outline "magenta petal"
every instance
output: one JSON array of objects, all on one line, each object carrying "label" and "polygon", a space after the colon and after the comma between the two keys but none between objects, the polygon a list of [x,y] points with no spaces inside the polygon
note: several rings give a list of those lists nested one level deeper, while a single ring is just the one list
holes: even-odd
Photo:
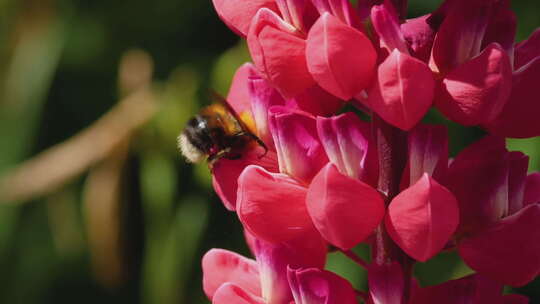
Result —
[{"label": "magenta petal", "polygon": [[254,260],[249,259],[230,251],[222,249],[212,249],[204,255],[202,260],[203,280],[203,288],[205,293],[209,299],[213,299],[215,293],[218,288],[227,282],[235,284],[255,295],[261,295],[258,265]]},{"label": "magenta petal", "polygon": [[529,299],[525,296],[517,294],[509,294],[503,296],[503,304],[527,304],[529,303]]},{"label": "magenta petal", "polygon": [[511,94],[507,102],[499,116],[495,120],[488,123],[486,127],[491,133],[506,137],[521,138],[526,138],[540,136],[540,106],[540,101],[536,92],[538,89],[538,80],[540,77],[540,56],[513,73]]},{"label": "magenta petal", "polygon": [[524,198],[524,205],[526,205],[536,203],[540,203],[540,172],[534,172],[527,176],[526,181],[525,191]]},{"label": "magenta petal", "polygon": [[473,274],[463,278],[448,281],[441,284],[420,289],[415,292],[410,302],[412,304],[468,304],[472,303],[485,304],[502,304],[502,294],[503,286],[487,278],[477,274]]},{"label": "magenta petal", "polygon": [[316,122],[315,118],[307,113],[299,111],[294,111],[289,108],[283,107],[275,106],[270,109],[269,117],[270,121],[270,127],[275,145],[277,150],[280,172],[288,174],[292,177],[307,185],[313,177],[328,161],[326,155],[317,135]]},{"label": "magenta petal", "polygon": [[404,177],[408,179],[407,186],[413,184],[426,173],[435,179],[441,181],[445,175],[448,167],[448,137],[446,127],[434,125],[419,125],[409,133],[408,139],[409,159],[407,166],[409,176]]},{"label": "magenta petal", "polygon": [[373,302],[373,304],[379,304],[402,303],[402,300],[404,288],[403,272],[399,263],[394,262],[391,264],[377,265],[374,263],[370,264],[368,271],[368,278],[370,295]]},{"label": "magenta petal", "polygon": [[405,39],[409,45],[412,51],[413,56],[423,61],[424,62],[428,62],[431,54],[431,47],[432,47],[435,35],[435,31],[433,29],[428,23],[427,21],[430,15],[425,15],[415,18],[411,19],[407,19],[405,23],[401,24],[401,30],[403,34]]},{"label": "magenta petal", "polygon": [[523,153],[518,151],[513,151],[508,153],[507,157],[508,163],[508,200],[508,207],[507,215],[511,215],[522,209],[524,205],[524,196],[528,169],[529,157]]},{"label": "magenta petal", "polygon": [[455,231],[459,222],[459,215],[458,204],[453,194],[426,174],[413,185],[396,196],[389,205],[385,223],[386,228],[391,238],[409,255],[418,261],[426,261],[441,250]]},{"label": "magenta petal", "polygon": [[248,291],[235,284],[229,283],[225,283],[216,291],[212,301],[213,304],[267,304],[263,299],[259,297],[254,295]]},{"label": "magenta petal", "polygon": [[247,38],[248,46],[255,65],[259,70],[280,92],[286,98],[291,98],[307,89],[315,84],[315,83],[307,68],[305,55],[306,41],[302,38],[297,30],[289,24],[285,23],[277,14],[267,9],[261,9],[255,16]]},{"label": "magenta petal", "polygon": [[307,25],[305,24],[306,15],[311,14],[310,9],[314,9],[311,5],[310,1],[304,0],[275,0],[276,3],[285,21],[291,24],[301,31],[307,32]]},{"label": "magenta petal", "polygon": [[506,146],[505,139],[501,137],[495,136],[485,136],[485,137],[475,142],[468,146],[459,153],[449,167],[460,167],[467,164],[467,163],[471,164],[476,162],[489,161],[497,161],[502,159],[502,157],[508,153]]},{"label": "magenta petal", "polygon": [[294,269],[288,268],[288,274],[289,284],[294,296],[295,304],[356,304],[356,294],[351,284],[345,279],[331,272],[314,268],[304,269]]},{"label": "magenta petal", "polygon": [[511,1],[492,1],[493,5],[488,26],[487,26],[483,41],[482,42],[482,48],[494,42],[499,44],[511,57],[514,52],[515,37],[517,26],[517,20],[516,16],[510,7]]},{"label": "magenta petal", "polygon": [[258,238],[275,243],[292,239],[306,233],[312,232],[314,228],[306,209],[305,198],[307,189],[302,186],[285,174],[273,174],[257,166],[247,166],[239,177],[238,184],[237,213],[245,228]]},{"label": "magenta petal", "polygon": [[380,194],[370,186],[360,181],[341,174],[334,165],[328,164],[319,172],[310,185],[307,196],[307,208],[317,229],[328,242],[344,250],[350,249],[368,237],[384,217],[384,203]]},{"label": "magenta petal", "polygon": [[313,4],[321,16],[326,13],[338,18],[347,25],[357,28],[360,26],[360,21],[359,17],[349,1],[347,0],[312,0]]},{"label": "magenta petal", "polygon": [[271,149],[273,149],[274,145],[271,133],[270,133],[268,113],[270,107],[276,105],[284,105],[285,101],[281,95],[269,82],[262,78],[258,77],[251,77],[248,81],[249,93],[251,104],[251,108],[255,122],[258,137]]},{"label": "magenta petal", "polygon": [[368,173],[365,167],[369,144],[370,128],[368,123],[361,121],[354,113],[348,112],[338,116],[334,116],[329,118],[317,117],[317,130],[327,155],[331,162],[336,165],[340,172],[353,178],[362,180],[368,177]]},{"label": "magenta petal", "polygon": [[477,0],[458,0],[445,2],[450,4],[446,7],[447,14],[437,33],[433,44],[432,55],[430,62],[430,67],[435,71],[444,74],[479,54],[481,50],[482,44],[490,16],[489,11],[493,1]]},{"label": "magenta petal", "polygon": [[371,108],[387,122],[403,130],[409,130],[419,122],[431,106],[433,99],[435,83],[432,72],[427,65],[419,60],[401,52],[394,50],[381,64],[378,69],[377,78],[376,82],[369,93],[369,98],[367,102]]},{"label": "magenta petal", "polygon": [[[242,158],[234,160],[223,158],[215,163],[212,169],[212,182],[214,189],[227,209],[231,211],[235,211],[237,198],[238,178],[246,166],[253,164],[258,165],[272,172],[278,172],[278,167],[277,156],[275,152],[269,151],[265,154],[263,147],[258,147],[246,153],[245,152]],[[264,157],[259,157],[264,154]]]},{"label": "magenta petal", "polygon": [[237,69],[233,78],[227,97],[227,101],[235,111],[239,114],[246,112],[251,112],[251,102],[249,88],[249,79],[256,76],[257,72],[253,64],[249,63],[244,63],[241,67]]},{"label": "magenta petal", "polygon": [[531,204],[512,216],[507,217],[495,223],[484,230],[470,236],[464,237],[458,245],[458,252],[468,266],[480,273],[504,284],[515,286],[525,285],[536,277],[540,271],[540,230],[538,226],[540,219],[540,204]]},{"label": "magenta petal", "polygon": [[224,22],[230,28],[239,35],[244,37],[248,34],[249,27],[254,16],[260,8],[267,8],[277,12],[277,7],[274,0],[252,0],[248,1],[234,0],[213,0],[213,3],[218,15]]},{"label": "magenta petal", "polygon": [[343,23],[337,18],[325,12],[311,28],[307,38],[306,55],[308,67],[310,73],[320,86],[332,94],[342,99],[346,100],[350,99],[368,86],[373,76],[376,59],[376,53],[369,39],[361,32]]},{"label": "magenta petal", "polygon": [[511,76],[511,66],[509,57],[504,50],[502,50],[498,44],[491,44],[478,56],[470,60],[459,66],[446,75],[437,93],[436,106],[445,116],[454,121],[467,126],[478,125],[495,119],[501,112],[510,94],[512,85]]},{"label": "magenta petal", "polygon": [[399,24],[399,20],[393,4],[387,0],[382,3],[382,4],[373,6],[371,10],[371,18],[373,26],[380,39],[381,48],[386,49],[387,53],[391,53],[395,49],[396,49],[403,53],[408,53],[407,45]]},{"label": "magenta petal", "polygon": [[528,39],[519,43],[515,46],[514,61],[514,69],[517,70],[523,66],[530,62],[534,59],[540,56],[540,28],[536,29]]},{"label": "magenta petal", "polygon": [[507,159],[508,152],[505,147],[504,139],[493,136],[488,136],[464,149],[454,160],[451,164],[448,171],[445,185],[456,197],[459,203],[460,215],[460,231],[474,230],[494,222],[507,214],[508,210],[508,177],[509,167]]}]

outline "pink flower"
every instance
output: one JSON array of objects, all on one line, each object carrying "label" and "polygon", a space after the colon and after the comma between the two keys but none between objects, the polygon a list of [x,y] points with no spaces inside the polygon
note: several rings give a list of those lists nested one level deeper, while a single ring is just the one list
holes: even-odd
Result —
[{"label": "pink flower", "polygon": [[379,5],[372,6],[371,18],[375,30],[379,37],[381,49],[379,53],[382,61],[378,67],[374,82],[368,91],[369,97],[362,102],[374,111],[387,122],[403,130],[410,130],[419,122],[432,105],[435,82],[432,72],[425,63],[409,54],[408,44],[400,27],[398,17],[392,5],[388,0]]},{"label": "pink flower", "polygon": [[458,203],[453,193],[440,183],[446,172],[448,156],[446,130],[442,127],[422,125],[416,128],[410,133],[408,138],[409,160],[402,181],[402,191],[390,203],[385,220],[385,225],[389,235],[409,256],[420,261],[426,261],[442,250],[455,232],[459,222],[459,214]]},{"label": "pink flower", "polygon": [[307,197],[307,208],[317,229],[328,242],[344,250],[348,250],[367,238],[381,221],[384,214],[384,205],[382,196],[370,185],[376,178],[372,166],[374,156],[368,126],[350,113],[328,118],[318,117],[317,122],[317,130],[326,154],[330,161],[317,174],[309,186]]},{"label": "pink flower", "polygon": [[[500,2],[479,0],[465,1],[460,0],[451,2],[444,7],[444,19],[435,37],[430,61],[430,65],[434,71],[438,73],[442,79],[437,89],[435,104],[440,111],[450,119],[464,125],[479,125],[491,121],[500,114],[509,96],[512,84],[511,77],[511,66],[508,46],[506,41],[513,40],[515,29],[515,20],[505,0]],[[501,32],[500,27],[501,22],[508,23]],[[495,26],[499,32],[493,32]]]},{"label": "pink flower", "polygon": [[[244,7],[241,0],[213,0],[219,15],[234,31],[246,37],[254,64],[244,64],[236,74],[227,99],[249,129],[264,142],[269,151],[256,147],[248,148],[239,160],[220,159],[213,166],[213,186],[228,210],[235,211],[245,230],[248,245],[256,257],[254,261],[224,250],[212,249],[203,258],[204,290],[213,303],[304,304],[358,303],[357,296],[372,304],[477,303],[514,304],[527,303],[527,298],[517,295],[502,295],[503,284],[520,287],[540,275],[540,173],[527,174],[528,157],[520,152],[506,150],[504,137],[528,137],[540,135],[540,108],[532,97],[540,70],[540,31],[524,42],[514,45],[516,21],[507,0],[447,0],[433,13],[410,20],[405,19],[404,1],[361,1],[356,8],[347,0],[285,0],[253,1]],[[420,287],[412,274],[414,263],[428,261],[444,250],[455,250],[475,274],[434,286]],[[465,126],[481,126],[492,134],[472,144],[449,161],[446,127],[422,124],[422,119],[433,105],[448,118]],[[323,269],[328,243],[367,270],[369,290],[357,291],[346,279]],[[364,261],[350,250],[364,241],[371,247],[371,262]],[[370,118],[362,120],[353,112],[338,113],[348,100]]]},{"label": "pink flower", "polygon": [[540,217],[540,204],[536,203],[538,194],[531,194],[535,198],[524,200],[527,183],[527,171],[528,157],[519,152],[508,152],[504,146],[504,140],[496,137],[487,137],[462,151],[450,165],[446,185],[457,197],[460,208],[460,219],[457,249],[460,255],[469,266],[480,273],[502,283],[514,286],[521,286],[535,278],[540,270],[540,232],[537,228]]},{"label": "pink flower", "polygon": [[450,2],[440,9],[438,18],[444,18],[434,40],[430,65],[434,71],[440,74],[442,81],[438,87],[435,102],[438,109],[450,119],[464,125],[482,125],[490,132],[501,136],[522,138],[540,136],[540,125],[537,119],[540,109],[532,93],[540,70],[540,61],[535,61],[540,55],[540,36],[537,31],[527,41],[514,45],[516,22],[514,14],[510,11],[509,1],[459,0]]},{"label": "pink flower", "polygon": [[540,123],[537,118],[540,113],[540,108],[536,91],[537,80],[540,74],[540,30],[536,30],[529,39],[516,45],[514,59],[514,71],[512,75],[512,90],[508,101],[497,118],[486,124],[486,128],[492,133],[507,137],[522,138],[540,136]]},{"label": "pink flower", "polygon": [[446,282],[439,285],[418,289],[414,292],[410,304],[429,304],[433,303],[448,304],[483,303],[516,304],[527,304],[528,300],[526,297],[514,294],[502,295],[503,287],[501,284],[492,281],[480,275],[475,274],[459,279]]},{"label": "pink flower", "polygon": [[[371,42],[363,32],[359,17],[349,2],[340,0],[321,0],[317,1],[293,0],[259,1],[246,6],[241,0],[216,1],[214,5],[220,16],[234,31],[247,36],[248,45],[255,65],[262,75],[287,99],[293,98],[314,87],[320,86],[332,94],[342,99],[347,100],[364,90],[369,84],[373,76],[376,54]],[[362,56],[353,56],[359,53],[365,54]]]},{"label": "pink flower", "polygon": [[313,267],[322,268],[325,262],[326,246],[318,236],[312,237],[305,237],[278,244],[268,243],[248,235],[253,246],[256,261],[244,257],[232,252],[221,249],[213,249],[206,253],[202,260],[203,276],[203,289],[212,303],[221,304],[249,303],[280,304],[287,304],[292,300],[292,296],[287,277],[287,267]]},{"label": "pink flower", "polygon": [[288,268],[288,276],[289,282],[294,298],[296,304],[353,304],[358,303],[356,299],[356,294],[351,284],[345,279],[331,272],[315,268],[301,269],[294,269]]}]

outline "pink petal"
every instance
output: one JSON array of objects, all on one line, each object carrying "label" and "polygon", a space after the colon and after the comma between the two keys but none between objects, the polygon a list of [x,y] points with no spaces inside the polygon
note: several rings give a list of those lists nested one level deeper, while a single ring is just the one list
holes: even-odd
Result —
[{"label": "pink petal", "polygon": [[370,131],[370,127],[369,123],[361,121],[356,115],[351,112],[347,112],[338,116],[334,116],[329,118],[317,117],[317,130],[322,143],[330,161],[338,168],[341,173],[353,178],[363,180],[363,178],[368,178],[369,173],[366,169],[366,160],[368,153]]},{"label": "pink petal", "polygon": [[409,133],[408,140],[409,158],[407,168],[408,175],[403,177],[408,180],[404,183],[407,187],[413,184],[426,173],[435,179],[441,181],[445,175],[448,167],[448,137],[446,127],[438,125],[419,125]]},{"label": "pink petal", "polygon": [[285,101],[281,95],[269,82],[262,78],[258,77],[251,77],[248,81],[249,93],[251,104],[250,104],[256,126],[258,137],[271,149],[275,148],[270,130],[268,119],[268,111],[271,106],[278,105],[284,105]]},{"label": "pink petal", "polygon": [[344,250],[350,249],[368,237],[384,217],[384,203],[380,194],[370,186],[360,181],[341,174],[334,165],[328,164],[319,172],[310,185],[307,196],[307,208],[317,229],[328,242]]},{"label": "pink petal", "polygon": [[480,275],[474,274],[460,279],[447,281],[441,284],[420,289],[414,293],[410,303],[419,304],[468,304],[472,303],[485,304],[502,304],[502,285]]},{"label": "pink petal", "polygon": [[212,304],[267,304],[263,299],[259,297],[254,295],[248,291],[245,290],[239,286],[232,283],[225,283],[217,290],[212,300]]},{"label": "pink petal", "polygon": [[427,21],[430,15],[425,15],[415,18],[411,19],[407,19],[405,23],[401,24],[401,30],[403,34],[406,41],[410,47],[412,51],[412,55],[417,58],[424,62],[428,62],[431,54],[431,47],[432,47],[435,35],[435,31],[433,29],[428,23]]},{"label": "pink petal", "polygon": [[540,28],[537,28],[531,35],[528,39],[519,43],[515,47],[515,52],[514,69],[517,70],[519,69],[536,58],[540,56]]},{"label": "pink petal", "polygon": [[281,20],[279,16],[267,9],[261,9],[255,16],[247,38],[248,46],[255,65],[259,70],[280,92],[286,98],[291,98],[307,89],[315,84],[315,83],[307,68],[305,54],[306,42],[300,35],[295,28]]},{"label": "pink petal", "polygon": [[[361,32],[343,23],[337,18],[325,12],[313,26],[308,34],[306,50],[306,56],[309,71],[320,86],[332,94],[342,99],[346,100],[350,99],[368,86],[372,79],[377,55],[369,39]],[[362,57],[357,55],[362,53]]]},{"label": "pink petal", "polygon": [[389,0],[385,0],[382,4],[373,6],[371,10],[371,19],[375,30],[380,39],[381,48],[385,49],[388,55],[395,49],[403,53],[408,54],[408,48],[403,34],[400,27],[397,13],[393,5]]},{"label": "pink petal", "polygon": [[395,262],[388,265],[377,265],[374,263],[370,264],[368,271],[369,293],[374,304],[379,304],[402,303],[402,300],[404,288],[403,272],[399,263]]},{"label": "pink petal", "polygon": [[524,200],[524,205],[526,205],[536,203],[540,203],[540,172],[534,172],[527,176],[525,189]]},{"label": "pink petal", "polygon": [[245,229],[243,229],[243,233],[246,244],[248,247],[250,251],[253,256],[256,256],[257,252],[257,246],[256,244],[258,240],[257,239],[249,230]]},{"label": "pink petal", "polygon": [[529,303],[529,299],[525,296],[517,294],[509,294],[503,296],[503,304],[527,304]]},{"label": "pink petal", "polygon": [[293,106],[301,110],[309,113],[315,116],[319,115],[322,116],[329,116],[335,114],[338,110],[342,108],[345,102],[324,90],[319,86],[319,85],[315,85],[307,89],[303,92],[295,96],[295,98],[288,100],[287,103],[288,106]]},{"label": "pink petal", "polygon": [[258,265],[254,260],[249,259],[230,251],[222,249],[212,249],[204,255],[202,260],[203,280],[203,287],[205,294],[212,300],[219,287],[226,283],[233,283],[241,287],[254,295],[261,295]]},{"label": "pink petal", "polygon": [[249,79],[252,77],[256,77],[257,73],[253,64],[249,63],[245,63],[237,69],[232,81],[227,97],[227,101],[236,112],[240,115],[244,112],[251,112],[251,101],[249,89]]},{"label": "pink petal", "polygon": [[345,279],[331,272],[314,268],[304,269],[293,269],[289,268],[288,273],[289,283],[293,292],[294,298],[296,304],[357,304],[356,295],[352,285]]},{"label": "pink petal", "polygon": [[378,69],[376,82],[371,89],[369,93],[369,98],[367,102],[371,108],[373,110],[389,123],[404,130],[409,130],[417,124],[428,110],[432,104],[435,84],[431,70],[421,61],[401,52],[394,50],[381,64]]},{"label": "pink petal", "polygon": [[[241,159],[234,160],[223,158],[215,163],[212,169],[212,182],[214,189],[227,209],[231,211],[235,211],[237,198],[238,178],[246,166],[253,164],[259,165],[271,172],[278,172],[278,167],[277,156],[275,152],[269,151],[265,154],[263,147],[258,147],[245,153]],[[264,154],[264,157],[259,157]]]},{"label": "pink petal", "polygon": [[480,273],[504,284],[515,286],[525,285],[536,277],[540,271],[540,230],[538,226],[540,219],[540,204],[531,204],[518,212],[495,223],[484,230],[470,236],[464,237],[458,245],[458,252],[468,266]]},{"label": "pink petal", "polygon": [[430,66],[434,71],[444,74],[480,53],[484,36],[489,20],[492,1],[478,0],[458,1],[446,1],[451,4],[447,7],[446,15],[435,37],[430,62]]},{"label": "pink petal", "polygon": [[269,303],[288,303],[293,299],[287,276],[287,267],[310,267],[323,268],[326,260],[327,246],[326,244],[318,233],[311,233],[283,243],[270,243],[260,240],[256,241],[257,262],[259,263],[260,274],[263,298]]},{"label": "pink petal", "polygon": [[540,103],[536,92],[538,88],[538,80],[540,77],[540,56],[513,73],[511,94],[507,102],[499,116],[493,121],[489,122],[486,127],[491,133],[506,137],[521,138],[526,138],[540,136],[540,107]]},{"label": "pink petal", "polygon": [[267,8],[274,11],[278,11],[274,0],[252,0],[248,1],[234,0],[213,0],[213,3],[219,17],[223,20],[226,25],[239,35],[245,37],[248,32],[250,24],[254,16],[260,8]]},{"label": "pink petal", "polygon": [[238,179],[237,213],[245,228],[258,238],[275,243],[292,239],[306,233],[312,232],[314,228],[306,209],[305,198],[307,189],[286,175],[271,173],[258,166],[247,166]]},{"label": "pink petal", "polygon": [[511,66],[509,57],[503,49],[497,44],[491,44],[478,56],[466,62],[448,73],[442,83],[437,92],[436,105],[439,110],[448,118],[454,121],[467,126],[476,125],[491,121],[497,117],[501,112],[510,94],[511,88]]},{"label": "pink petal", "polygon": [[270,109],[269,117],[270,119],[270,126],[274,142],[277,150],[280,172],[288,174],[292,177],[307,185],[313,177],[328,160],[322,146],[319,141],[316,128],[316,121],[314,117],[307,113],[299,111],[294,111],[289,108],[275,106]]},{"label": "pink petal", "polygon": [[413,185],[396,196],[389,205],[385,223],[386,228],[391,238],[409,255],[418,261],[426,261],[441,250],[455,231],[459,222],[459,213],[458,204],[453,194],[426,174]]}]

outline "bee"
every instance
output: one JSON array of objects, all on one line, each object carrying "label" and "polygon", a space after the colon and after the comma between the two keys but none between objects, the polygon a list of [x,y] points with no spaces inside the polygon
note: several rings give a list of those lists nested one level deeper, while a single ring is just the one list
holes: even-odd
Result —
[{"label": "bee", "polygon": [[184,129],[178,137],[178,145],[181,152],[184,155],[188,162],[197,163],[207,159],[210,169],[216,161],[222,158],[233,159],[237,159],[241,158],[243,153],[255,143],[264,148],[265,152],[261,157],[265,155],[268,150],[264,142],[260,139],[249,129],[247,125],[224,98],[214,93],[215,102],[208,106],[202,108],[200,112],[188,121]]}]

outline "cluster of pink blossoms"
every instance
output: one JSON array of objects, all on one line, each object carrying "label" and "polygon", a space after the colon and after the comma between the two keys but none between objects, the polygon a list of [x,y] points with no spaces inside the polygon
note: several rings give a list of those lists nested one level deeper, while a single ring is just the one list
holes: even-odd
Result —
[{"label": "cluster of pink blossoms", "polygon": [[[528,157],[522,153],[505,149],[505,137],[527,138],[540,135],[540,101],[535,91],[540,79],[540,31],[536,31],[528,40],[514,45],[516,21],[508,0],[447,0],[433,14],[405,20],[406,1],[360,0],[356,7],[346,0],[213,0],[218,15],[235,32],[246,38],[253,61],[242,66],[235,75],[227,100],[242,117],[250,116],[254,123],[254,132],[270,149],[265,155],[260,147],[249,150],[239,160],[221,159],[213,166],[213,184],[226,208],[236,212],[245,229],[245,235],[255,261],[223,249],[212,249],[203,257],[204,291],[213,303],[222,304],[334,304],[363,303],[386,304],[477,303],[516,304],[529,302],[521,295],[503,295],[503,285],[522,286],[540,275],[540,173],[527,174]],[[427,261],[444,250],[455,250],[475,274],[434,286],[420,287],[411,274],[415,261]],[[446,127],[422,124],[421,119],[433,105],[450,120],[466,126],[479,126],[489,134],[449,160]],[[346,279],[324,269],[328,248],[342,251],[368,270],[368,292],[357,291]],[[369,263],[354,257],[351,249],[362,242],[371,245],[372,257]],[[365,122],[352,112],[336,114],[348,102],[371,117]]]}]

